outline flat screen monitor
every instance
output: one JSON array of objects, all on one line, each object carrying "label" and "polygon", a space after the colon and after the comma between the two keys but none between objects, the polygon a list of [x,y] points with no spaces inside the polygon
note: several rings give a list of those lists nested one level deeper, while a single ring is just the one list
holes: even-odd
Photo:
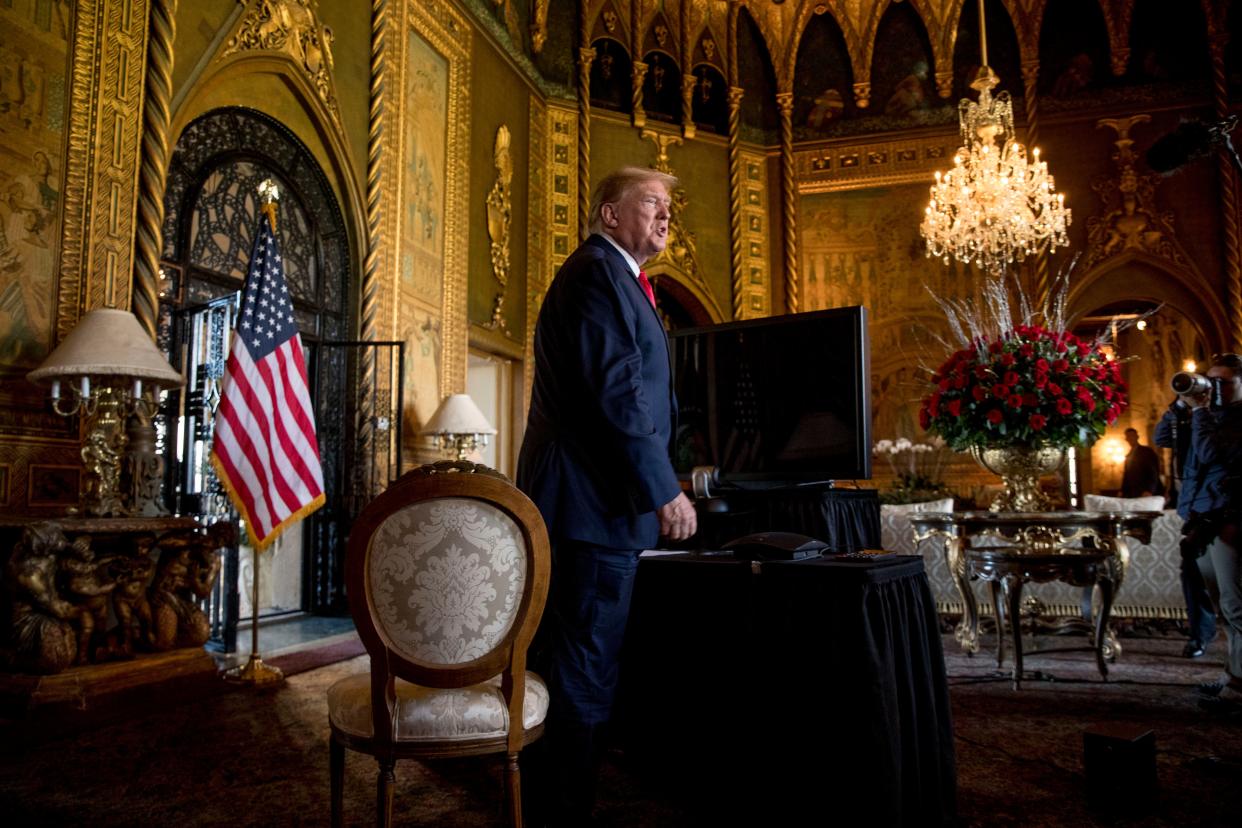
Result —
[{"label": "flat screen monitor", "polygon": [[869,339],[866,308],[854,306],[673,331],[670,335],[674,383],[680,409],[673,461],[683,479],[697,466],[715,466],[723,481],[766,481],[779,484],[869,478],[871,474]]}]

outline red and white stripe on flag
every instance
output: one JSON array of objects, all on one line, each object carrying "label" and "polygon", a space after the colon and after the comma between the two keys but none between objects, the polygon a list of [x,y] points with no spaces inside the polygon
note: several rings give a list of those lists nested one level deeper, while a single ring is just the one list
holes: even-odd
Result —
[{"label": "red and white stripe on flag", "polygon": [[265,217],[260,223],[225,370],[220,402],[215,415],[211,460],[234,505],[245,520],[256,550],[270,545],[283,530],[324,503],[323,479],[303,352],[284,278],[278,243]]}]

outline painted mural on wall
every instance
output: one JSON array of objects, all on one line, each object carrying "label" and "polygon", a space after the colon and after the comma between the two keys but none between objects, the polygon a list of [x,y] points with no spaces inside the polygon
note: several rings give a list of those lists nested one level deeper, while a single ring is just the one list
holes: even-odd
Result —
[{"label": "painted mural on wall", "polygon": [[945,353],[935,337],[947,334],[946,323],[928,294],[928,287],[939,295],[968,296],[973,292],[975,279],[970,271],[927,258],[917,227],[926,199],[926,186],[918,185],[807,195],[799,203],[801,293],[806,311],[860,304],[869,308],[871,337],[873,430],[876,439],[904,437],[915,439],[923,436],[917,425],[917,403],[926,390],[926,364],[938,365]]},{"label": "painted mural on wall", "polygon": [[54,325],[59,247],[64,129],[64,90],[70,15],[68,2],[0,4],[0,368],[23,370],[37,365],[50,349]]},{"label": "painted mural on wall", "polygon": [[406,70],[404,156],[400,265],[402,288],[433,305],[439,305],[444,264],[445,203],[448,111],[448,62],[411,28],[408,33],[408,62]]},{"label": "painted mural on wall", "polygon": [[402,338],[407,344],[403,363],[405,398],[407,402],[405,409],[406,421],[404,425],[406,435],[417,435],[420,428],[431,419],[440,401],[440,386],[442,342],[442,331],[439,319],[427,313],[412,314],[410,328],[403,332]]}]

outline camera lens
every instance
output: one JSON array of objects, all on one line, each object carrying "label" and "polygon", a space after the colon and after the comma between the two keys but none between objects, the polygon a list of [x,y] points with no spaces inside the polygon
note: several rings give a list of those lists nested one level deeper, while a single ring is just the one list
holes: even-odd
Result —
[{"label": "camera lens", "polygon": [[1211,388],[1211,382],[1206,376],[1192,372],[1177,372],[1170,381],[1171,390],[1180,395],[1194,395],[1208,392]]}]

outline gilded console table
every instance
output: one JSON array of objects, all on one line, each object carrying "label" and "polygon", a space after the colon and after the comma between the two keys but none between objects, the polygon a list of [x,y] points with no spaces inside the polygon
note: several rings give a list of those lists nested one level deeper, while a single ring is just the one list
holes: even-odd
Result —
[{"label": "gilded console table", "polygon": [[[1123,582],[1130,555],[1129,541],[1150,542],[1152,524],[1161,512],[1008,512],[968,511],[910,513],[916,544],[936,536],[944,537],[946,561],[963,601],[964,615],[955,630],[955,638],[965,651],[972,654],[979,651],[978,610],[970,581],[974,579],[989,582],[997,624],[997,664],[1003,666],[1006,617],[1014,646],[1013,680],[1015,689],[1020,688],[1023,658],[1020,617],[1022,589],[1026,582],[1062,581],[1085,588],[1081,604],[1083,620],[1091,626],[1092,646],[1101,675],[1107,680],[1107,662],[1120,656],[1120,645],[1108,625],[1109,610]],[[1093,587],[1100,591],[1099,610],[1092,619]]]}]

